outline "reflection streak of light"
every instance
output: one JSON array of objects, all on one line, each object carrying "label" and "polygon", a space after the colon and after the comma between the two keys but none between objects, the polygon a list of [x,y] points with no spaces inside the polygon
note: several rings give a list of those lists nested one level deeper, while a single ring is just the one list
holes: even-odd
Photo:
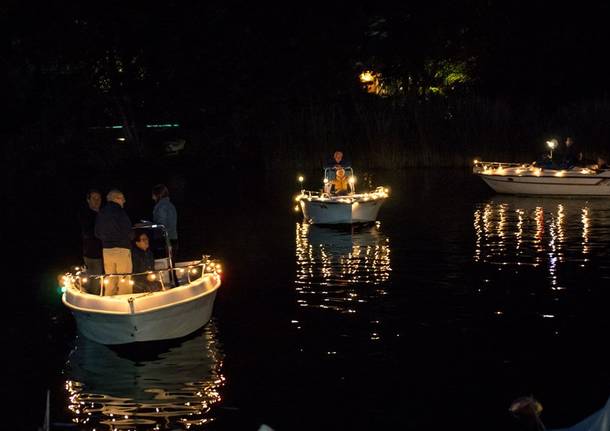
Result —
[{"label": "reflection streak of light", "polygon": [[[300,298],[296,299],[300,306],[334,310],[343,313],[356,313],[356,304],[365,303],[373,297],[386,294],[382,284],[389,279],[391,268],[389,239],[379,232],[379,225],[372,228],[354,232],[345,232],[297,223],[296,228],[296,261],[297,265],[296,290]],[[365,288],[368,284],[372,288]]]},{"label": "reflection streak of light", "polygon": [[133,429],[143,425],[154,427],[145,429],[175,429],[179,424],[187,428],[202,426],[214,420],[210,408],[221,400],[220,388],[225,385],[225,378],[222,373],[223,355],[218,348],[213,323],[204,328],[204,334],[189,339],[148,361],[134,361],[119,356],[108,347],[81,339],[71,355],[65,388],[68,394],[68,408],[73,414],[72,422],[82,424],[91,423],[91,429],[101,425],[107,426],[111,429]]}]

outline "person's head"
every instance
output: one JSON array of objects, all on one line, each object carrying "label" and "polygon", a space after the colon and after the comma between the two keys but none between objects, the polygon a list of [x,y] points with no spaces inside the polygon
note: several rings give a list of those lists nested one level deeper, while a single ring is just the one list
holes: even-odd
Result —
[{"label": "person's head", "polygon": [[134,240],[134,242],[137,248],[143,251],[144,251],[148,250],[150,245],[149,242],[150,241],[148,236],[146,232],[141,231],[137,231]]},{"label": "person's head", "polygon": [[126,201],[126,200],[123,193],[120,190],[114,189],[110,191],[109,191],[106,198],[108,202],[112,202],[116,203],[122,207],[123,207]]},{"label": "person's head", "polygon": [[340,151],[335,151],[333,155],[333,159],[334,159],[336,163],[340,163],[341,162],[343,157],[343,153]]},{"label": "person's head", "polygon": [[152,199],[156,202],[157,202],[161,199],[167,197],[169,197],[169,192],[167,187],[163,184],[156,184],[152,189]]},{"label": "person's head", "polygon": [[336,172],[336,177],[339,179],[343,179],[345,176],[345,170],[343,169],[338,169]]},{"label": "person's head", "polygon": [[567,137],[565,143],[566,147],[570,147],[573,143],[573,139],[571,137]]},{"label": "person's head", "polygon": [[102,201],[101,193],[97,190],[95,189],[91,189],[87,192],[86,196],[86,200],[88,205],[90,209],[95,211],[99,211]]}]

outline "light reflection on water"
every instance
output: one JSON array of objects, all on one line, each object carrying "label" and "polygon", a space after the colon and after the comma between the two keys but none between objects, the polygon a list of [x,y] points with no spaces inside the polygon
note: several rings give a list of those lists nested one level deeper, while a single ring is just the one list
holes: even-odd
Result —
[{"label": "light reflection on water", "polygon": [[299,223],[296,223],[296,261],[297,267],[296,282],[298,297],[298,302],[301,307],[312,307],[330,310],[341,313],[356,313],[359,305],[385,294],[384,283],[389,279],[391,270],[389,238],[381,232],[379,223],[371,227],[351,228],[344,230]]},{"label": "light reflection on water", "polygon": [[564,284],[560,277],[560,267],[568,265],[577,265],[584,269],[591,263],[590,253],[603,253],[610,238],[610,207],[604,199],[591,200],[560,198],[543,198],[502,196],[476,205],[473,214],[475,237],[474,262],[511,267],[527,266],[545,268],[552,289],[557,290],[565,288]]},{"label": "light reflection on water", "polygon": [[221,400],[220,389],[224,386],[225,378],[222,373],[223,354],[218,346],[217,333],[214,323],[210,322],[201,333],[159,353],[153,353],[151,358],[140,359],[141,352],[124,355],[108,347],[79,336],[69,358],[65,373],[66,377],[67,405],[72,414],[72,422],[80,424],[80,429],[142,429],[160,430],[182,428],[199,429],[214,419],[211,413],[211,407]]}]

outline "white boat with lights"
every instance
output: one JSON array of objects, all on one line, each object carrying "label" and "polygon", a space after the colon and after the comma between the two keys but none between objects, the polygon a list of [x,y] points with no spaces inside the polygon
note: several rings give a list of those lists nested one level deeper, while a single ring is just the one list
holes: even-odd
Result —
[{"label": "white boat with lights", "polygon": [[[323,225],[348,224],[358,224],[371,223],[376,221],[381,206],[388,196],[388,188],[378,187],[372,192],[355,193],[355,184],[356,180],[351,167],[344,168],[349,187],[348,193],[343,194],[334,194],[331,189],[336,177],[335,168],[324,168],[324,189],[320,191],[311,191],[303,189],[294,199],[299,205],[294,209],[302,211],[305,223]],[[298,179],[302,181],[302,177]]]},{"label": "white boat with lights", "polygon": [[523,195],[554,195],[573,196],[610,197],[610,169],[597,169],[585,167],[574,167],[567,169],[552,169],[530,164],[487,162],[475,160],[473,170],[487,184],[497,193]]},{"label": "white boat with lights", "polygon": [[[155,260],[154,271],[132,274],[88,275],[85,268],[77,268],[75,272],[63,274],[63,292],[62,301],[75,317],[78,329],[84,336],[99,343],[111,345],[179,338],[190,334],[203,326],[210,320],[217,291],[221,283],[220,274],[221,270],[220,265],[205,256],[200,260],[176,263],[174,266],[169,252],[167,257]],[[167,251],[169,251],[169,243],[165,229],[160,225],[150,225],[151,229],[162,229]],[[106,294],[112,287],[118,288],[117,294]]]}]

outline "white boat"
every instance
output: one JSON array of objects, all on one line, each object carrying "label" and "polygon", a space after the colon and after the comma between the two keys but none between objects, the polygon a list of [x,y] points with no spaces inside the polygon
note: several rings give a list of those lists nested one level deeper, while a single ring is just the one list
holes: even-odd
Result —
[{"label": "white boat", "polygon": [[324,190],[317,191],[302,190],[295,200],[298,204],[297,210],[302,210],[304,221],[310,224],[326,225],[337,224],[359,224],[375,222],[382,204],[388,196],[388,189],[384,187],[377,187],[373,192],[354,193],[355,179],[352,168],[344,168],[350,185],[350,192],[341,196],[330,192],[330,185],[334,177],[334,169],[326,168],[324,174]]},{"label": "white boat", "polygon": [[475,160],[473,172],[479,176],[497,193],[523,195],[549,195],[610,197],[610,170],[604,169],[595,169],[583,167],[575,167],[568,169],[551,169],[529,164],[486,162]]},{"label": "white boat", "polygon": [[[88,338],[102,344],[112,345],[180,338],[192,333],[203,326],[210,320],[217,291],[221,283],[220,272],[220,265],[205,257],[201,260],[177,263],[174,267],[169,257],[155,260],[155,270],[136,274],[89,275],[81,269],[63,276],[63,294],[62,301],[71,311],[76,321],[79,332]],[[105,294],[113,284],[118,286],[118,294]]]}]

